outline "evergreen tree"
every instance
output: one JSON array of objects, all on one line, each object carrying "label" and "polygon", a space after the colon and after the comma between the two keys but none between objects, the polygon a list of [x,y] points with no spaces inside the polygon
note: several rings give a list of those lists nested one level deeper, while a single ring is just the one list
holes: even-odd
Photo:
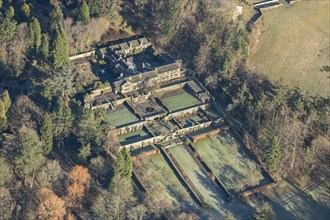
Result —
[{"label": "evergreen tree", "polygon": [[21,8],[22,12],[23,12],[26,19],[29,19],[31,15],[31,9],[29,4],[25,3],[24,3]]},{"label": "evergreen tree", "polygon": [[34,55],[36,56],[38,55],[40,51],[41,39],[41,29],[39,21],[35,18],[33,18],[29,26],[29,35],[30,45],[32,49]]},{"label": "evergreen tree", "polygon": [[72,113],[70,107],[65,105],[63,101],[61,100],[59,100],[57,109],[53,116],[54,132],[54,137],[58,140],[58,144],[59,146],[63,144],[65,138],[69,135],[71,128],[73,120]]},{"label": "evergreen tree", "polygon": [[5,106],[1,99],[0,100],[0,132],[4,130],[5,128],[6,130],[7,122],[6,111]]},{"label": "evergreen tree", "polygon": [[267,168],[270,172],[276,172],[280,164],[281,160],[280,143],[277,137],[273,137],[270,141],[270,142],[266,149],[265,156],[265,161]]},{"label": "evergreen tree", "polygon": [[57,25],[55,29],[55,32],[52,41],[51,49],[52,47],[51,53],[51,57],[53,65],[57,68],[61,67],[62,66],[67,62],[68,62],[69,55],[68,46],[68,42],[66,34],[64,30],[63,29],[62,25]]},{"label": "evergreen tree", "polygon": [[9,41],[13,38],[15,31],[17,22],[13,19],[14,14],[14,10],[13,7],[10,6],[5,15],[2,15],[0,11],[0,41],[7,42],[5,41]]},{"label": "evergreen tree", "polygon": [[118,154],[116,165],[115,174],[118,175],[123,176],[121,177],[126,177],[130,178],[132,174],[132,162],[130,154],[127,150],[126,148],[123,148]]},{"label": "evergreen tree", "polygon": [[179,15],[180,15],[183,4],[182,0],[173,0],[169,1],[169,7],[166,21],[164,30],[167,37],[168,42],[174,37],[177,31],[178,19]]},{"label": "evergreen tree", "polygon": [[43,34],[42,37],[42,42],[40,48],[40,56],[43,61],[47,62],[49,57],[49,40],[47,35],[45,34]]},{"label": "evergreen tree", "polygon": [[89,143],[88,145],[86,145],[80,148],[78,156],[83,162],[86,162],[87,158],[87,157],[91,155],[91,148]]},{"label": "evergreen tree", "polygon": [[86,2],[84,1],[83,1],[78,10],[77,19],[79,21],[81,21],[85,23],[89,21],[90,19],[90,14],[88,6]]},{"label": "evergreen tree", "polygon": [[8,90],[4,90],[2,97],[2,99],[6,113],[8,111],[11,106],[11,100],[9,95]]},{"label": "evergreen tree", "polygon": [[[19,131],[18,138],[18,153],[15,159],[15,163],[17,171],[19,172],[21,176],[25,177],[25,185],[28,179],[34,178],[35,171],[39,168],[45,159],[42,153],[41,143],[38,135],[35,130],[23,126]],[[33,181],[30,182],[30,188],[33,184]]]},{"label": "evergreen tree", "polygon": [[119,3],[119,1],[117,0],[97,0],[95,1],[88,1],[89,11],[90,9],[90,15],[97,16],[105,16],[111,20],[113,20],[112,21],[116,19],[118,15],[117,9],[116,9]]},{"label": "evergreen tree", "polygon": [[6,12],[5,14],[6,18],[13,19],[14,15],[15,15],[15,11],[13,7],[11,5]]},{"label": "evergreen tree", "polygon": [[57,28],[55,27],[60,24],[60,23],[63,19],[63,15],[62,10],[59,5],[56,5],[52,11],[51,10],[50,17],[50,23],[51,23],[50,25],[51,29]]},{"label": "evergreen tree", "polygon": [[47,155],[51,152],[53,144],[53,136],[52,129],[53,131],[52,125],[52,121],[50,115],[47,113],[46,113],[44,118],[42,126],[40,131],[41,135],[41,139],[43,143],[44,153],[46,155]]}]

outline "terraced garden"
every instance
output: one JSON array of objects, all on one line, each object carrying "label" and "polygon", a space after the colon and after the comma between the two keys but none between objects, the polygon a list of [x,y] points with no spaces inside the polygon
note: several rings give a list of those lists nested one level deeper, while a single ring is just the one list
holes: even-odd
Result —
[{"label": "terraced garden", "polygon": [[194,116],[182,119],[181,123],[180,121],[181,126],[185,128],[186,127],[188,127],[198,124],[205,122],[205,120],[199,116],[197,115]]},{"label": "terraced garden", "polygon": [[152,136],[144,129],[140,129],[142,130],[139,130],[131,132],[121,135],[118,136],[120,143],[124,145],[127,144],[143,140],[144,139],[149,138]]},{"label": "terraced garden", "polygon": [[187,191],[180,182],[161,154],[157,154],[159,155],[154,155],[147,158],[144,158],[134,163],[134,170],[136,174],[141,181],[145,188],[152,193],[156,193],[160,196],[164,196],[172,202],[179,204],[183,204],[188,207],[190,206],[194,206],[194,203]]},{"label": "terraced garden", "polygon": [[118,126],[122,125],[127,124],[138,121],[139,119],[125,107],[123,106],[122,108],[115,110],[110,111],[106,113],[105,117],[106,121],[112,125],[113,126]]},{"label": "terraced garden", "polygon": [[175,111],[189,107],[201,103],[198,99],[191,95],[185,92],[182,92],[182,93],[166,97],[162,98],[161,101],[170,111]]},{"label": "terraced garden", "polygon": [[271,180],[269,180],[265,177],[262,174],[259,170],[256,163],[251,159],[249,157],[244,148],[238,143],[235,140],[228,132],[224,132],[216,136],[210,137],[199,140],[195,143],[193,145],[195,149],[212,171],[219,179],[229,191],[230,193],[234,194],[239,191],[245,189],[249,187],[258,186],[270,183]]}]

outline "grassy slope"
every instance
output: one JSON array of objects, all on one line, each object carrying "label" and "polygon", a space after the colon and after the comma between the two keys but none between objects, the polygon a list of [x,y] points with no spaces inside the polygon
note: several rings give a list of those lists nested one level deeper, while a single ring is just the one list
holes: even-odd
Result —
[{"label": "grassy slope", "polygon": [[314,0],[316,1],[304,1],[291,5],[287,5],[283,7],[265,12],[263,19],[266,30],[262,35],[261,43],[256,53],[250,56],[248,63],[249,67],[257,72],[266,76],[271,80],[281,81],[282,80],[291,87],[299,87],[303,91],[312,95],[318,94],[325,96],[330,94],[330,74],[319,70],[324,66],[329,65],[329,45],[330,23],[330,1]]}]

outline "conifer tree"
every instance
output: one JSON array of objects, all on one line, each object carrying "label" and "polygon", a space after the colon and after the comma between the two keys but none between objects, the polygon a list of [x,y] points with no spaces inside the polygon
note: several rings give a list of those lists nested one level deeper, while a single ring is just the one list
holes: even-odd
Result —
[{"label": "conifer tree", "polygon": [[12,19],[14,17],[15,13],[15,11],[13,7],[11,5],[6,12],[5,14],[6,18]]},{"label": "conifer tree", "polygon": [[23,12],[26,19],[29,19],[31,15],[31,9],[29,5],[30,4],[24,3],[21,8],[22,12]]},{"label": "conifer tree", "polygon": [[4,130],[5,129],[7,124],[7,120],[5,106],[1,99],[0,100],[0,132]]},{"label": "conifer tree", "polygon": [[89,21],[90,17],[89,7],[88,6],[86,2],[84,1],[83,1],[78,10],[77,19],[79,21],[81,21],[85,23]]},{"label": "conifer tree", "polygon": [[[41,165],[44,161],[44,157],[42,153],[41,143],[38,135],[35,130],[24,126],[19,129],[18,138],[18,154],[15,158],[16,169],[19,173],[19,174],[25,178],[25,186],[28,180],[32,180],[28,177],[34,177],[35,172]],[[33,185],[33,181],[30,182],[30,187],[34,186]]]},{"label": "conifer tree", "polygon": [[49,54],[49,40],[47,35],[45,34],[43,34],[42,37],[42,42],[40,48],[40,56],[42,60],[46,62],[47,60],[48,62]]},{"label": "conifer tree", "polygon": [[116,167],[115,172],[116,175],[119,175],[123,177],[126,177],[130,178],[132,174],[132,162],[130,154],[127,150],[128,149],[124,148],[119,152],[117,159]]},{"label": "conifer tree", "polygon": [[29,38],[31,47],[34,55],[36,56],[38,55],[40,51],[41,39],[41,29],[39,21],[35,18],[33,18],[29,26]]},{"label": "conifer tree", "polygon": [[9,95],[8,90],[4,90],[2,97],[2,99],[6,113],[8,111],[11,106],[11,100]]},{"label": "conifer tree", "polygon": [[4,16],[0,11],[0,41],[7,42],[5,41],[9,41],[13,38],[15,31],[17,22],[13,19],[13,17],[15,13],[14,9],[11,5],[6,12]]},{"label": "conifer tree", "polygon": [[265,161],[267,168],[270,172],[276,172],[280,164],[281,160],[280,143],[277,137],[273,137],[270,141],[270,142],[266,149]]},{"label": "conifer tree", "polygon": [[51,29],[57,28],[56,27],[59,23],[60,25],[60,23],[63,19],[63,15],[62,10],[59,5],[56,5],[52,11],[51,10],[50,17],[50,25]]},{"label": "conifer tree", "polygon": [[68,42],[66,34],[64,30],[63,29],[62,25],[57,25],[55,29],[55,32],[52,41],[51,49],[52,47],[51,53],[51,57],[53,65],[57,68],[61,67],[62,66],[68,61],[69,55],[68,46]]},{"label": "conifer tree", "polygon": [[53,131],[52,125],[52,121],[50,115],[47,113],[46,113],[44,118],[40,133],[41,133],[41,139],[43,143],[44,153],[46,155],[47,155],[51,152],[53,144],[53,136],[52,129]]}]

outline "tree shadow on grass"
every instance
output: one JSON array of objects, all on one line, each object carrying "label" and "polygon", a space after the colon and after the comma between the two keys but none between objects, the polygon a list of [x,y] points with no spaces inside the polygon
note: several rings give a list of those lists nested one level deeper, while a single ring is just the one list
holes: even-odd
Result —
[{"label": "tree shadow on grass", "polygon": [[223,189],[222,189],[213,183],[208,177],[204,176],[197,172],[194,174],[197,176],[199,181],[204,188],[209,192],[207,196],[203,195],[205,198],[206,202],[208,202],[210,206],[216,210],[222,217],[228,211],[232,212],[236,217],[241,218],[252,215],[254,210],[254,208],[250,205],[249,204],[239,200],[232,198],[231,200],[227,200],[228,196]]},{"label": "tree shadow on grass", "polygon": [[[293,183],[287,182],[288,186],[284,186],[285,188],[284,193],[280,193],[276,190],[273,190],[271,195],[267,197],[277,215],[278,219],[318,219],[322,220],[325,219],[329,219],[330,213],[330,208],[312,198],[311,196]],[[322,187],[321,185],[316,187]]]}]

